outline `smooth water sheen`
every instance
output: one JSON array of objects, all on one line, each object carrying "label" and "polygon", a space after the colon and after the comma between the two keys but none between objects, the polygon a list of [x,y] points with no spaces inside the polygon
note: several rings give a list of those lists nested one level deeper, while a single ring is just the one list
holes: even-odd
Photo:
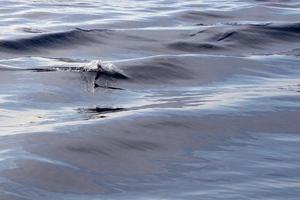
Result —
[{"label": "smooth water sheen", "polygon": [[117,199],[140,200],[232,199],[245,200],[298,200],[300,193],[300,2],[296,0],[191,0],[187,1],[171,0],[103,0],[99,1],[85,0],[2,0],[0,9],[0,200],[113,200]]}]

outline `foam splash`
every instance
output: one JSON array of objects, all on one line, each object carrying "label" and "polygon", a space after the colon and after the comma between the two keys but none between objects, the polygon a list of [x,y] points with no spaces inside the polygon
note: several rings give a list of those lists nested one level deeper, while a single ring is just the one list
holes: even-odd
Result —
[{"label": "foam splash", "polygon": [[[70,64],[67,64],[59,66],[55,66],[51,67],[50,70],[60,71],[70,71],[89,72],[95,72],[97,73],[96,78],[97,79],[101,76],[105,75],[107,77],[106,78],[127,79],[129,78],[122,70],[113,64],[111,63],[104,62],[100,60],[92,60],[91,62],[87,63],[79,63],[74,65],[74,63]],[[32,69],[29,70],[31,70],[38,71],[36,70],[43,71],[48,71],[49,69],[49,68],[45,69],[36,68]]]},{"label": "foam splash", "polygon": [[107,63],[100,60],[94,60],[82,66],[80,66],[80,71],[90,72],[94,72],[92,73],[84,73],[83,76],[87,83],[87,87],[88,91],[94,93],[95,89],[96,88],[117,89],[122,90],[122,88],[114,87],[110,86],[110,82],[114,79],[128,79],[128,78],[123,71],[113,64],[111,63]]},{"label": "foam splash", "polygon": [[118,73],[123,74],[123,71],[113,64],[112,63],[108,63],[104,62],[101,60],[92,60],[92,61],[87,64],[88,65],[83,66],[84,69],[88,71],[96,71],[112,73]]},{"label": "foam splash", "polygon": [[99,66],[103,65],[103,62],[100,60],[94,60],[92,61],[87,64],[83,66],[83,69],[87,71],[98,71]]}]

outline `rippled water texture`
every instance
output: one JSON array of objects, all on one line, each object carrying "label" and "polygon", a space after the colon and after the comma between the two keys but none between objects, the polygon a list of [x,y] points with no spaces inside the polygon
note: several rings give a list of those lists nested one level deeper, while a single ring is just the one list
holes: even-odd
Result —
[{"label": "rippled water texture", "polygon": [[296,0],[234,0],[229,1],[197,0],[182,1],[176,0],[122,0],[118,1],[66,0],[2,0],[0,9],[0,200],[38,200],[161,199],[165,200],[186,199],[227,199],[298,200],[300,195],[300,65],[300,3]]}]

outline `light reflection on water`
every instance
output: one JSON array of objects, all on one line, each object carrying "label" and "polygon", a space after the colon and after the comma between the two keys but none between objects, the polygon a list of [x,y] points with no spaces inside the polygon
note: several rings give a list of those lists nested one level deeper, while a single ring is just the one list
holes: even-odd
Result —
[{"label": "light reflection on water", "polygon": [[[3,28],[0,34],[0,38],[13,38],[32,35],[30,32],[24,33],[23,30],[26,29],[34,31],[35,30],[43,32],[54,31],[58,29],[64,30],[68,27],[97,26],[112,27],[112,24],[119,24],[130,21],[135,22],[133,26],[134,28],[138,27],[145,22],[146,25],[142,25],[142,27],[151,27],[148,25],[156,26],[157,22],[151,22],[156,18],[166,17],[178,11],[179,13],[192,8],[196,10],[204,10],[208,8],[211,10],[230,10],[234,8],[248,6],[248,3],[241,1],[222,1],[222,3],[214,1],[197,0],[180,2],[176,1],[164,0],[154,1],[150,0],[144,1],[129,0],[115,1],[72,1],[72,3],[69,1],[13,1],[11,2],[6,0],[3,4],[5,3],[9,5],[6,12],[6,6],[1,9],[0,16],[3,18],[0,22],[0,28],[2,25]],[[162,24],[161,28],[168,24],[174,26],[180,25],[181,21],[170,19]],[[39,22],[39,18],[43,18],[44,23]],[[84,7],[84,13],[82,10]]]},{"label": "light reflection on water", "polygon": [[[243,110],[247,112],[256,111],[273,111],[283,109],[300,107],[297,99],[291,98],[297,96],[297,91],[299,90],[298,79],[265,79],[258,81],[256,85],[251,84],[245,85],[233,84],[235,85],[226,84],[195,88],[183,88],[179,89],[171,88],[167,90],[149,90],[145,94],[137,92],[124,92],[132,95],[129,102],[120,102],[116,105],[110,105],[113,109],[119,107],[127,109],[121,112],[100,114],[98,112],[87,114],[79,112],[76,107],[63,107],[58,110],[30,109],[12,110],[0,108],[1,116],[0,115],[1,123],[0,130],[2,135],[6,135],[29,132],[34,132],[51,131],[56,127],[60,127],[70,125],[72,126],[81,124],[97,122],[97,120],[104,120],[104,117],[112,118],[129,116],[136,113],[159,112],[164,111],[191,111],[196,112],[205,111],[209,113],[231,113]],[[12,96],[2,96],[1,103],[12,103]],[[94,89],[90,82],[86,77],[82,80],[87,83],[88,91],[94,93]],[[105,105],[98,105],[96,106],[105,107]],[[280,97],[280,100],[276,100],[276,97]],[[91,109],[95,105],[91,104]],[[243,81],[247,80],[244,76]],[[112,95],[107,93],[106,96]],[[236,79],[234,82],[238,82]]]}]

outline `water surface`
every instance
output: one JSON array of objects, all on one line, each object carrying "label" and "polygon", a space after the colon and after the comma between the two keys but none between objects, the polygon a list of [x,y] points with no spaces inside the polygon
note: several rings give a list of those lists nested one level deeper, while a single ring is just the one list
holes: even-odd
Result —
[{"label": "water surface", "polygon": [[[263,1],[247,0],[225,1],[192,0],[188,1],[168,0],[146,0],[98,1],[84,0],[68,1],[62,0],[24,1],[3,0],[1,4],[0,13],[0,135],[0,199],[33,200],[133,199],[283,199],[296,200],[300,194],[300,122],[300,78],[300,5],[298,1],[269,0]],[[97,73],[97,62],[102,65],[101,71]]]}]

